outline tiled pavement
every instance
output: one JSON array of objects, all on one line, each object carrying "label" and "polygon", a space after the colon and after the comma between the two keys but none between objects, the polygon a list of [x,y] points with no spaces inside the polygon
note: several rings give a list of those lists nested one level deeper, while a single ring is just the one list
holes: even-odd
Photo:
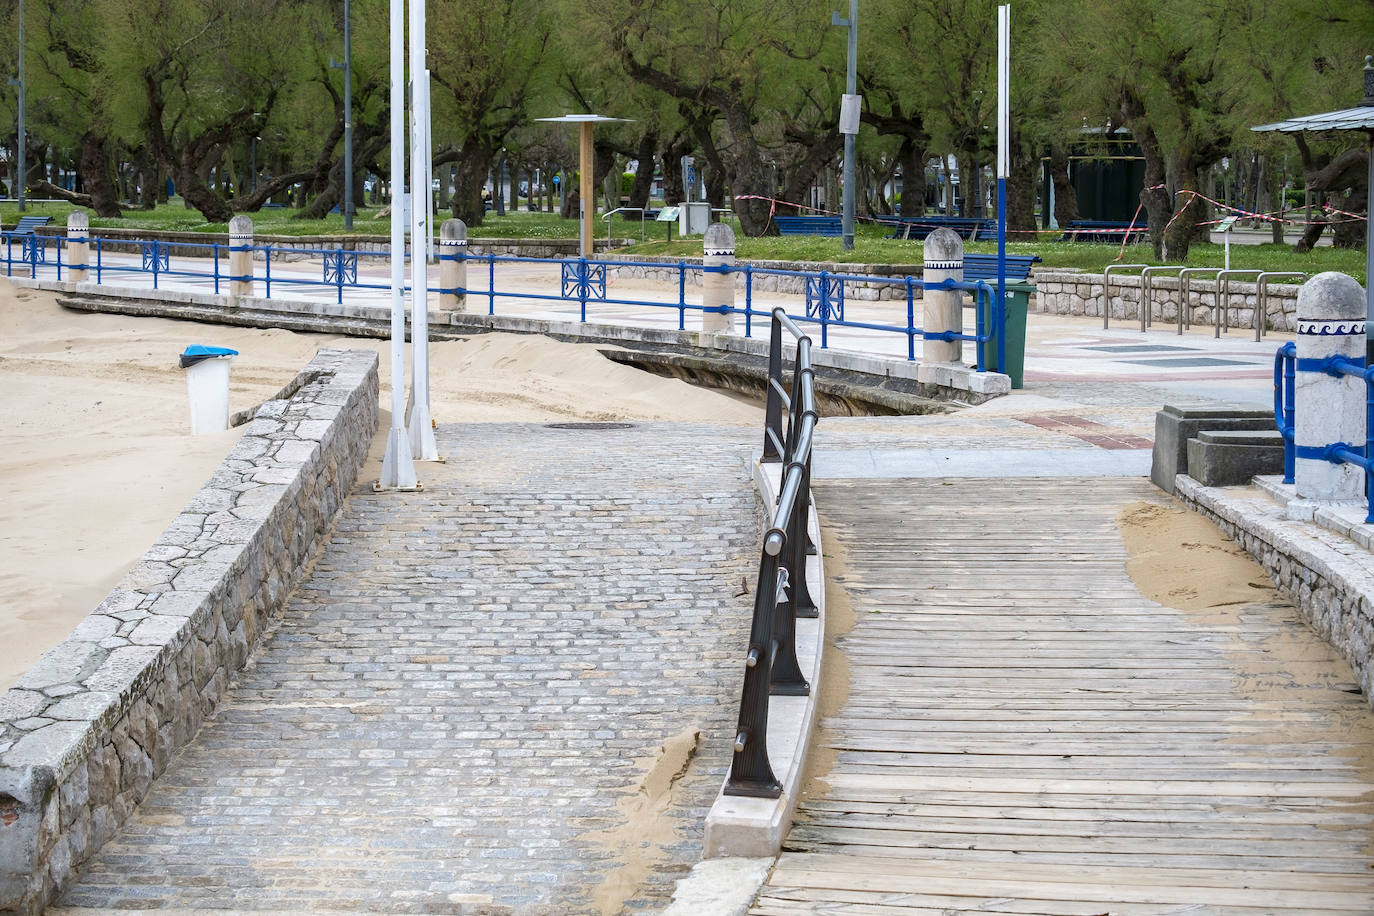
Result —
[{"label": "tiled pavement", "polygon": [[[370,478],[355,491],[327,549],[227,701],[60,902],[65,907],[531,914],[657,911],[682,873],[700,858],[701,827],[727,766],[750,599],[741,586],[755,561],[758,525],[747,462],[754,430],[649,424],[614,430],[557,430],[527,425],[440,427],[445,464],[421,464],[422,494],[372,493]],[[684,734],[689,763],[657,807],[634,789],[664,742]],[[692,729],[702,737],[690,756]]]}]

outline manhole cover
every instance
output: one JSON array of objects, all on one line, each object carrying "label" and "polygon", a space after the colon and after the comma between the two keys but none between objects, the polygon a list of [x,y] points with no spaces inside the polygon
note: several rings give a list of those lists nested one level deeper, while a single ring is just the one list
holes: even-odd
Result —
[{"label": "manhole cover", "polygon": [[633,428],[634,424],[618,422],[564,422],[546,424],[546,428],[572,430],[605,430],[628,429]]}]

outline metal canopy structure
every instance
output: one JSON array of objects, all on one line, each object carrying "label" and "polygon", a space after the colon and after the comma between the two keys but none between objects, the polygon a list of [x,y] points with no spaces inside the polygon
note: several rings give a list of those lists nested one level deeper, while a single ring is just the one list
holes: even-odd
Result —
[{"label": "metal canopy structure", "polygon": [[1365,284],[1367,307],[1366,335],[1367,339],[1367,359],[1374,361],[1374,221],[1369,218],[1374,211],[1374,55],[1366,56],[1363,72],[1363,99],[1357,107],[1304,116],[1250,128],[1256,132],[1365,132],[1367,139],[1368,155],[1368,190],[1366,206],[1366,269]]},{"label": "metal canopy structure", "polygon": [[[580,211],[580,255],[585,258],[593,253],[592,233],[593,227],[590,208],[594,193],[592,175],[594,159],[592,126],[598,123],[622,123],[631,120],[587,113],[589,114],[570,114],[559,117],[542,118],[534,119],[542,122],[579,124],[580,144],[579,169],[581,176],[579,195]],[[496,193],[502,193],[502,189],[498,187]]]}]

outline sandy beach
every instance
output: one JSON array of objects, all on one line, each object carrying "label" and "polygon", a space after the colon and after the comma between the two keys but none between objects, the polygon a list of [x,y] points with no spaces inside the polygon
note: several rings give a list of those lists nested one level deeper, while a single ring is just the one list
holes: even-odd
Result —
[{"label": "sandy beach", "polygon": [[[224,346],[240,351],[231,370],[230,410],[248,408],[275,394],[322,347],[367,348],[381,353],[382,407],[389,406],[389,349],[385,341],[207,325],[169,320],[80,313],[60,308],[53,294],[18,288],[0,279],[0,384],[6,409],[0,436],[0,479],[7,494],[0,506],[0,637],[10,648],[0,662],[0,688],[8,686],[94,607],[150,545],[234,445],[238,431],[191,437],[184,375],[175,358],[190,343]],[[438,423],[549,422],[568,420],[667,420],[762,424],[760,405],[612,363],[592,347],[521,335],[494,334],[431,344],[431,412]]]}]

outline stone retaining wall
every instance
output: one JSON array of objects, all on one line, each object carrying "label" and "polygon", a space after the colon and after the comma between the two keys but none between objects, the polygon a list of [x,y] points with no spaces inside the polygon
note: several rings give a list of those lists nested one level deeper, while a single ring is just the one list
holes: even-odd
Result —
[{"label": "stone retaining wall", "polygon": [[1374,669],[1371,665],[1371,648],[1374,644],[1374,558],[1365,547],[1340,543],[1340,538],[1325,539],[1284,517],[1283,506],[1230,497],[1224,488],[1207,487],[1182,474],[1176,478],[1176,495],[1190,508],[1211,519],[1229,537],[1236,541],[1261,565],[1316,631],[1342,654],[1351,667],[1368,703],[1374,706]]},{"label": "stone retaining wall", "polygon": [[66,640],[43,656],[0,700],[0,911],[35,915],[54,899],[74,870],[114,834],[181,746],[190,741],[230,684],[312,558],[361,469],[378,422],[377,355],[364,351],[321,350],[303,372],[314,375],[291,399],[265,402],[225,461],[135,567]]},{"label": "stone retaining wall", "polygon": [[[1037,285],[1036,310],[1044,313],[1095,316],[1103,315],[1104,275],[1062,271],[1036,271],[1032,279]],[[1176,326],[1179,317],[1180,285],[1178,278],[1160,274],[1150,277],[1151,322]],[[1258,285],[1232,279],[1225,303],[1228,328],[1253,329],[1258,305]],[[1110,318],[1121,321],[1139,321],[1142,284],[1140,275],[1111,275]],[[1298,285],[1270,282],[1267,286],[1268,329],[1294,331]],[[1217,283],[1195,276],[1189,281],[1187,318],[1195,325],[1213,325],[1218,307]]]},{"label": "stone retaining wall", "polygon": [[[898,299],[905,300],[906,294],[905,278],[910,277],[919,281],[922,275],[923,265],[862,264],[844,264],[808,262],[762,261],[737,262],[733,275],[736,288],[742,290],[751,285],[754,290],[804,295],[806,291],[806,277],[771,275],[770,270],[817,272],[826,271],[852,276],[883,278],[866,281],[846,282],[845,296],[852,299],[870,301]],[[679,262],[690,268],[701,268],[703,259],[699,257],[668,261],[663,258],[617,255],[615,260],[625,262],[644,262],[644,266],[608,267],[608,274],[613,277],[643,278],[676,285],[679,281]],[[700,270],[689,270],[686,275],[688,285],[700,286],[704,275]],[[920,285],[912,285],[913,300],[923,297]],[[889,276],[894,282],[884,282]]]}]

